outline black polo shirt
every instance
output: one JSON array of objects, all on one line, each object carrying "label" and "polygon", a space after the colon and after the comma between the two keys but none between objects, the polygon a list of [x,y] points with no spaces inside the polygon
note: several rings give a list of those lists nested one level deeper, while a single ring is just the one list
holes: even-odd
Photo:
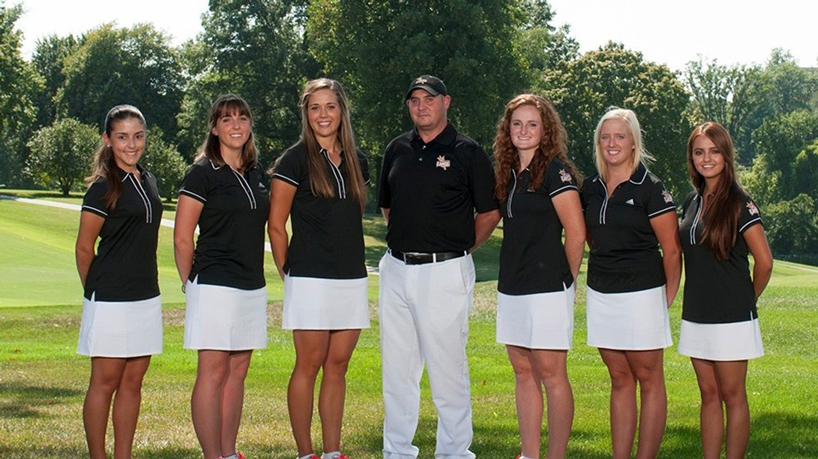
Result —
[{"label": "black polo shirt", "polygon": [[457,132],[449,121],[444,130],[434,139],[428,143],[423,142],[415,129],[392,140],[385,150],[379,184],[379,207],[390,209],[387,236],[388,247],[403,252],[425,252],[466,251],[474,245],[474,212],[482,213],[498,209],[494,194],[494,177],[490,159],[483,149],[472,139]]},{"label": "black polo shirt", "polygon": [[582,193],[586,227],[592,238],[588,267],[587,286],[601,293],[619,293],[639,291],[662,286],[666,281],[658,241],[649,220],[665,213],[675,211],[673,199],[660,180],[640,164],[629,180],[618,185],[609,198],[607,186],[598,174],[584,181]]},{"label": "black polo shirt", "polygon": [[542,185],[536,190],[529,190],[530,170],[527,168],[518,175],[512,170],[508,188],[508,200],[499,204],[503,219],[503,239],[500,256],[498,291],[508,295],[519,295],[563,291],[564,287],[572,285],[573,279],[565,253],[562,237],[563,228],[552,202],[553,197],[568,191],[578,193],[578,186],[563,163],[557,159],[553,159],[546,170]]},{"label": "black polo shirt", "polygon": [[263,266],[265,251],[265,225],[267,221],[269,208],[269,195],[260,166],[256,165],[242,174],[225,165],[219,167],[204,157],[192,165],[184,178],[180,193],[204,204],[199,220],[199,236],[196,244],[192,269],[189,277],[191,281],[198,276],[198,283],[224,286],[247,290],[258,289],[265,285]]},{"label": "black polo shirt", "polygon": [[760,213],[758,208],[749,196],[745,195],[737,228],[736,244],[730,249],[728,258],[721,262],[701,241],[703,226],[703,216],[701,210],[702,197],[695,192],[686,200],[679,231],[685,262],[685,278],[683,308],[682,316],[684,320],[700,323],[730,323],[750,320],[757,317],[756,302],[748,258],[749,250],[742,234],[755,224],[762,224]]},{"label": "black polo shirt", "polygon": [[[290,216],[292,231],[284,270],[289,276],[337,279],[353,279],[367,277],[365,263],[361,205],[347,193],[347,162],[342,151],[340,166],[335,166],[324,149],[319,150],[325,161],[326,174],[335,189],[335,197],[328,199],[314,195],[310,185],[308,155],[304,143],[300,142],[283,153],[274,167],[273,179],[278,179],[297,188],[292,205]],[[357,157],[365,183],[369,182],[368,164],[362,153],[357,151]]]},{"label": "black polo shirt", "polygon": [[103,178],[96,180],[88,189],[83,200],[82,211],[94,213],[106,219],[100,231],[97,252],[90,266],[84,289],[84,297],[90,300],[94,293],[97,301],[137,301],[159,296],[157,264],[157,253],[158,233],[163,209],[155,177],[139,166],[140,179],[133,174],[117,169],[122,178],[122,192],[113,210],[105,204],[104,196],[108,188],[108,181]]}]

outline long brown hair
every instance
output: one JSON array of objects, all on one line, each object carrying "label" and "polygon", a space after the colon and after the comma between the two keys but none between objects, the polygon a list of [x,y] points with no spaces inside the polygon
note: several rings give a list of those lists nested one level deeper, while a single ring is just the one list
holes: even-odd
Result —
[{"label": "long brown hair", "polygon": [[505,201],[508,197],[508,184],[511,178],[512,170],[516,171],[520,164],[519,156],[511,140],[510,131],[510,123],[513,112],[522,106],[533,106],[539,111],[543,124],[543,137],[528,167],[530,172],[529,190],[538,190],[542,184],[546,170],[553,158],[557,158],[562,161],[575,181],[579,184],[580,176],[574,165],[567,157],[567,135],[560,118],[553,106],[548,100],[540,96],[532,94],[520,94],[507,103],[504,112],[497,125],[497,132],[494,143],[494,156],[497,162],[496,170],[495,195],[499,201]]},{"label": "long brown hair", "polygon": [[306,82],[300,102],[302,127],[301,138],[305,145],[308,159],[310,183],[313,194],[325,198],[331,198],[335,196],[335,189],[330,183],[326,168],[326,160],[321,153],[321,149],[314,132],[309,122],[309,106],[312,95],[321,90],[331,90],[336,96],[341,116],[337,136],[341,146],[346,164],[346,176],[347,188],[353,199],[363,206],[366,200],[367,194],[357,155],[357,150],[350,120],[349,107],[344,89],[338,81],[326,78],[320,78]]},{"label": "long brown hair", "polygon": [[705,178],[696,171],[693,161],[693,149],[694,141],[700,136],[705,136],[713,142],[723,157],[724,161],[724,168],[714,190],[708,201],[708,208],[703,211],[703,224],[701,240],[719,260],[727,260],[730,249],[736,244],[738,223],[745,193],[737,180],[735,172],[733,143],[729,134],[723,126],[715,122],[706,122],[694,129],[688,140],[687,147],[687,164],[690,180],[700,195],[704,195],[705,185]]},{"label": "long brown hair", "polygon": [[[113,148],[104,142],[100,142],[100,146],[96,152],[92,164],[92,174],[85,179],[88,186],[100,179],[107,179],[107,190],[103,197],[104,202],[110,209],[114,209],[122,192],[123,186],[122,181],[125,176],[123,172],[116,164],[113,152]],[[105,118],[103,129],[106,136],[110,137],[115,123],[131,118],[139,120],[145,130],[147,130],[147,125],[144,117],[139,109],[131,105],[117,105],[110,109]]]},{"label": "long brown hair", "polygon": [[212,132],[220,118],[237,113],[242,116],[246,116],[250,121],[251,127],[248,139],[243,146],[241,155],[242,169],[246,170],[257,164],[258,154],[253,132],[253,116],[248,103],[238,95],[229,94],[218,97],[211,107],[208,116],[207,134],[195,159],[207,158],[219,167],[225,164],[220,149],[219,137]]}]

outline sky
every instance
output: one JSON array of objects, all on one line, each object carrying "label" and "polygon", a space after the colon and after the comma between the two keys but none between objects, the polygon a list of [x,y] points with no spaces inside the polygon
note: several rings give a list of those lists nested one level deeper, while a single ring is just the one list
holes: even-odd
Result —
[{"label": "sky", "polygon": [[[818,41],[815,37],[815,24],[818,17],[818,1],[806,0],[548,0],[556,14],[554,25],[570,24],[571,35],[578,41],[582,52],[597,49],[610,40],[624,44],[627,49],[642,52],[646,60],[666,64],[673,70],[683,70],[686,63],[703,57],[708,60],[715,59],[722,64],[764,64],[775,47],[788,50],[802,67],[818,67]],[[200,16],[207,8],[207,0],[141,0],[132,3],[107,0],[6,0],[6,5],[23,4],[24,14],[15,25],[24,33],[23,57],[30,58],[38,39],[53,34],[64,36],[70,34],[79,35],[105,22],[114,22],[121,27],[129,27],[137,23],[149,22],[172,36],[172,43],[177,45],[201,32]]]}]

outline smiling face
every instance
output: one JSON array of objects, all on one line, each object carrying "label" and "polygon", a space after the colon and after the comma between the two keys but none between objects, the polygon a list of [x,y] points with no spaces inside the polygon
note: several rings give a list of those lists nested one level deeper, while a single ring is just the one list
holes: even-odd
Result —
[{"label": "smiling face", "polygon": [[240,155],[246,142],[249,138],[252,128],[250,117],[240,114],[237,110],[230,113],[224,113],[217,119],[214,127],[212,128],[211,133],[219,139],[220,150],[223,156],[227,153],[238,154]]},{"label": "smiling face", "polygon": [[139,119],[134,117],[129,117],[112,123],[110,135],[103,133],[103,140],[105,144],[110,146],[113,152],[114,161],[119,168],[127,172],[137,172],[137,164],[144,152],[146,134],[145,127]]},{"label": "smiling face", "polygon": [[623,120],[614,118],[604,121],[600,129],[599,142],[599,147],[602,154],[602,158],[607,164],[609,168],[613,168],[625,166],[629,167],[632,166],[635,147],[634,140],[627,123]]},{"label": "smiling face", "polygon": [[533,153],[536,149],[540,147],[544,133],[542,117],[540,112],[534,105],[523,105],[514,110],[512,113],[509,126],[511,141],[514,147],[518,150],[518,154],[529,153]]},{"label": "smiling face", "polygon": [[321,89],[312,94],[307,105],[307,111],[309,124],[319,144],[324,145],[333,145],[336,141],[342,117],[341,110],[337,95],[331,89]]},{"label": "smiling face", "polygon": [[700,135],[694,140],[691,154],[691,158],[695,169],[705,180],[705,182],[718,181],[725,168],[725,159],[723,154],[712,140],[705,135]]}]

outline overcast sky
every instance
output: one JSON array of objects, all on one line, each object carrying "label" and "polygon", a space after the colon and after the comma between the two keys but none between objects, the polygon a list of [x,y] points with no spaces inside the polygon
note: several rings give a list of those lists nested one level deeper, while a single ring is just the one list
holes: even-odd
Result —
[{"label": "overcast sky", "polygon": [[[596,49],[610,40],[622,43],[629,49],[642,52],[647,60],[667,64],[672,70],[681,70],[688,61],[697,60],[699,55],[727,64],[764,64],[774,47],[789,50],[801,66],[818,67],[818,39],[814,38],[818,17],[818,1],[812,0],[619,0],[548,0],[556,12],[555,25],[570,24],[572,36],[579,41],[582,52]],[[16,25],[24,34],[23,55],[29,59],[38,38],[54,34],[64,36],[70,34],[78,35],[105,22],[115,22],[121,27],[143,22],[149,22],[172,36],[174,44],[179,44],[201,32],[200,16],[207,8],[207,0],[142,0],[134,2],[120,2],[108,0],[6,0],[7,5],[22,3],[25,12]]]}]

